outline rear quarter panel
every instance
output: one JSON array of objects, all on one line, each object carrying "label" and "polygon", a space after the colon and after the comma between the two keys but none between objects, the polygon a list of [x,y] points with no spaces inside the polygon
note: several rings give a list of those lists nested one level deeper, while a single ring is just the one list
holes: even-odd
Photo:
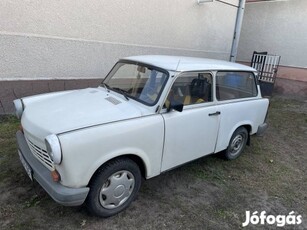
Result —
[{"label": "rear quarter panel", "polygon": [[251,126],[250,135],[255,134],[257,131],[259,125],[264,123],[265,118],[267,111],[269,103],[268,99],[264,98],[256,97],[258,98],[242,99],[233,100],[222,102],[224,101],[218,102],[218,109],[221,113],[219,128],[219,132],[215,152],[221,151],[227,148],[231,137],[235,130],[239,127],[245,125]]}]

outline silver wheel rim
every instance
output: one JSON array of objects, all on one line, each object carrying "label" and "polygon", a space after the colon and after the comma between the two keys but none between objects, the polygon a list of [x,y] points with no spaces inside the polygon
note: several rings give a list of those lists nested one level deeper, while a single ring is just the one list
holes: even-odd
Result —
[{"label": "silver wheel rim", "polygon": [[135,185],[135,179],[132,173],[128,171],[124,170],[115,173],[110,176],[102,186],[101,191],[100,189],[99,199],[100,203],[104,208],[109,209],[113,209],[118,207],[122,205],[128,200],[131,195]]},{"label": "silver wheel rim", "polygon": [[243,134],[238,134],[232,141],[230,147],[230,155],[234,156],[238,154],[241,150],[243,146],[245,139],[245,135]]}]

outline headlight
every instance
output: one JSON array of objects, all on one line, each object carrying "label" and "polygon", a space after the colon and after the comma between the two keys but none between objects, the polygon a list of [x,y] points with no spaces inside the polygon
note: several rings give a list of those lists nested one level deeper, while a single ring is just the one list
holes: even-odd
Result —
[{"label": "headlight", "polygon": [[45,138],[46,148],[47,146],[47,152],[55,164],[60,164],[62,160],[62,152],[60,142],[58,138],[55,134],[51,134]]},{"label": "headlight", "polygon": [[15,108],[16,112],[15,110],[15,113],[18,119],[20,119],[22,115],[24,108],[24,107],[23,103],[21,99],[17,99],[13,101]]}]

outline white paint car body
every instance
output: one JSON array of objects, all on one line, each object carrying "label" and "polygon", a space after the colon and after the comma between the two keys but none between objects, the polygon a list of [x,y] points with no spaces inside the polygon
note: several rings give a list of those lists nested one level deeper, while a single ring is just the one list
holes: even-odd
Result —
[{"label": "white paint car body", "polygon": [[[32,169],[33,176],[56,201],[65,205],[79,205],[83,203],[90,189],[89,183],[96,171],[115,158],[127,156],[138,163],[145,178],[151,178],[180,165],[204,156],[227,149],[233,134],[239,127],[246,127],[249,136],[263,131],[266,127],[265,119],[269,103],[268,99],[262,98],[259,85],[256,85],[257,91],[254,96],[227,100],[218,100],[216,94],[216,75],[218,71],[228,71],[247,72],[256,75],[256,70],[243,65],[216,60],[195,58],[166,56],[136,56],[119,60],[124,62],[140,64],[163,70],[167,79],[154,103],[148,105],[129,97],[128,99],[118,91],[109,89],[105,86],[25,97],[15,104],[18,111],[18,104],[22,101],[23,111],[20,112],[23,131],[17,133],[19,148],[25,160]],[[165,108],[166,101],[175,81],[184,73],[195,72],[204,73],[212,77],[211,100],[205,103],[197,103],[183,106],[182,112]],[[46,136],[55,134],[59,141],[62,155],[60,164],[55,164],[49,159],[50,164],[46,164],[46,160],[33,152],[43,152],[48,157],[45,141]],[[54,182],[46,171],[55,171],[60,175],[60,181]],[[43,172],[42,166],[47,170]]]}]

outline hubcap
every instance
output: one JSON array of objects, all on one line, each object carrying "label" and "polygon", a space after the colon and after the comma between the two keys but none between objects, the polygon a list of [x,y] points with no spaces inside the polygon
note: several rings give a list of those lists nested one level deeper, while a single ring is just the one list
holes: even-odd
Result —
[{"label": "hubcap", "polygon": [[230,153],[231,155],[235,155],[239,153],[243,146],[244,141],[244,137],[243,134],[240,134],[236,136],[233,140],[230,147]]},{"label": "hubcap", "polygon": [[115,173],[111,175],[103,185],[100,191],[99,201],[102,206],[107,209],[113,209],[118,207],[125,203],[131,195],[135,184],[135,180],[133,174],[128,171],[124,170]]}]

